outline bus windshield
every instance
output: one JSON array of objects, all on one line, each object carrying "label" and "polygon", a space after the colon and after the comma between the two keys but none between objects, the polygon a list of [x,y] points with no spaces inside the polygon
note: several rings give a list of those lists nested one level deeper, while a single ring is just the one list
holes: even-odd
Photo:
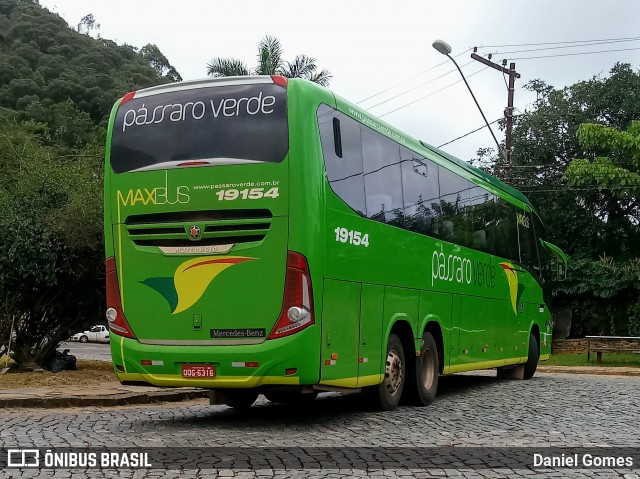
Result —
[{"label": "bus windshield", "polygon": [[257,162],[281,162],[288,152],[288,139],[286,89],[278,85],[264,83],[181,90],[136,97],[120,106],[116,115],[112,134],[111,165],[115,173],[173,168],[196,161],[204,164],[233,164]]}]

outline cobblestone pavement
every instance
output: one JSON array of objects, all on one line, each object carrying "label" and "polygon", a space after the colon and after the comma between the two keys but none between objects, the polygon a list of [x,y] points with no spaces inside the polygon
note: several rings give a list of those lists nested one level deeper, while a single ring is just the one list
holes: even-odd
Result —
[{"label": "cobblestone pavement", "polygon": [[[640,378],[550,374],[539,375],[528,381],[498,380],[490,372],[442,377],[438,398],[433,405],[423,408],[403,407],[393,413],[368,410],[359,395],[321,395],[313,405],[296,409],[289,406],[271,404],[262,397],[249,412],[239,412],[224,406],[210,406],[202,400],[179,404],[106,408],[47,410],[8,410],[0,412],[1,440],[3,447],[151,447],[185,448],[204,447],[268,447],[275,457],[282,448],[352,448],[363,447],[402,452],[401,447],[411,448],[440,446],[493,447],[532,447],[531,452],[542,452],[548,446],[569,447],[640,446],[640,405]],[[332,478],[378,476],[494,478],[529,477],[608,477],[639,478],[640,466],[636,460],[633,469],[579,469],[537,470],[532,467],[515,469],[492,468],[490,461],[474,469],[461,467],[456,462],[425,469],[420,467],[371,469],[360,463],[342,464],[336,469],[290,469],[253,464],[234,469],[142,470],[6,470],[3,477],[112,477],[135,478],[184,477],[272,477],[280,479],[292,477],[327,477]]]}]

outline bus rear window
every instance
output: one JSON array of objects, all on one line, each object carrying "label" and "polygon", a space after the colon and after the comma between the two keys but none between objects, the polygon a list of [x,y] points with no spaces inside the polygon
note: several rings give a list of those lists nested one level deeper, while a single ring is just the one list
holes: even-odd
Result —
[{"label": "bus rear window", "polygon": [[281,162],[288,152],[288,139],[286,90],[274,84],[258,84],[211,87],[169,92],[135,98],[121,106],[117,111],[113,129],[110,160],[113,171],[119,173],[141,170],[174,168],[188,162],[200,161],[204,164],[221,164],[255,162]]}]

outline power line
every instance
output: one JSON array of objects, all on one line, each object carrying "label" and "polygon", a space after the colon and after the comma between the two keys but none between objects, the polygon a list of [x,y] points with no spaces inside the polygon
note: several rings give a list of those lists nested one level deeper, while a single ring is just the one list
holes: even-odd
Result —
[{"label": "power line", "polygon": [[[478,128],[468,132],[460,136],[440,145],[436,148],[440,148],[472,134],[482,129],[487,127],[487,125],[485,124]],[[500,120],[500,118],[499,118],[488,124],[490,125],[494,124]]]},{"label": "power line", "polygon": [[372,95],[368,97],[357,102],[358,105],[368,100],[388,91],[396,87],[404,84],[434,69],[447,63],[448,61],[446,60],[432,67],[409,78],[391,86]]},{"label": "power line", "polygon": [[[448,60],[444,60],[444,61],[433,66],[409,78],[391,86],[355,103],[358,105],[368,100],[388,91],[396,87],[404,84],[414,79],[447,63],[448,63]],[[468,48],[468,49],[453,57],[456,58],[470,51],[473,48]]]},{"label": "power line", "polygon": [[546,58],[561,57],[582,55],[586,55],[603,53],[616,52],[626,51],[639,50],[640,48],[639,46],[634,48],[618,49],[606,50],[583,52],[570,53],[553,55],[548,55],[534,56],[524,57],[510,58],[510,60],[524,60]]},{"label": "power line", "polygon": [[[369,110],[376,107],[386,103],[417,89],[441,78],[453,72],[457,71],[456,69],[452,69],[443,74],[403,92],[388,99],[382,101],[374,105],[367,107],[368,111]],[[471,60],[460,67],[463,68],[473,63],[473,60]]]},{"label": "power line", "polygon": [[[412,101],[406,104],[385,113],[377,116],[380,118],[399,110],[433,95],[463,81],[464,80],[460,79],[427,95],[423,96]],[[487,66],[471,74],[467,75],[467,79],[468,78],[477,74],[485,70],[490,67]]]},{"label": "power line", "polygon": [[506,51],[496,51],[491,55],[503,55],[515,53],[519,53],[539,51],[562,49],[573,48],[583,48],[588,46],[601,45],[615,43],[621,43],[626,42],[639,41],[640,37],[636,37],[634,38],[619,40],[605,41],[599,42],[578,44],[559,46],[536,48],[520,50]]},{"label": "power line", "polygon": [[532,46],[545,45],[558,45],[563,44],[586,43],[595,42],[616,41],[631,40],[639,38],[637,37],[621,37],[619,38],[597,39],[568,41],[550,42],[527,43],[517,44],[488,45],[481,46],[477,48],[491,48],[514,47]]}]

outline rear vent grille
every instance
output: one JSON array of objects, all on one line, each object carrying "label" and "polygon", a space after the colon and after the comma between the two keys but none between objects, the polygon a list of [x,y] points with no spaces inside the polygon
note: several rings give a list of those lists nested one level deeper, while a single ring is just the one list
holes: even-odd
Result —
[{"label": "rear vent grille", "polygon": [[[272,215],[269,210],[209,210],[207,211],[196,211],[134,215],[127,218],[125,225],[130,238],[136,246],[169,247],[213,246],[218,245],[258,242],[264,239],[271,225]],[[188,233],[193,224],[200,228],[200,239],[192,240]]]},{"label": "rear vent grille", "polygon": [[216,210],[194,211],[146,214],[129,216],[124,223],[127,225],[170,223],[203,222],[217,220],[228,220],[237,219],[241,220],[248,219],[257,219],[262,218],[271,220],[272,216],[271,212],[266,209],[244,209],[240,210]]}]

